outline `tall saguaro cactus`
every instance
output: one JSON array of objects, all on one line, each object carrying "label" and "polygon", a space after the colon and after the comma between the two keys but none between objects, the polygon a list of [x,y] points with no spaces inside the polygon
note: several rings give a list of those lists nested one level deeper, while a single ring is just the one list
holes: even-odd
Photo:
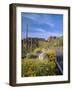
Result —
[{"label": "tall saguaro cactus", "polygon": [[33,47],[32,43],[32,39],[31,37],[29,41],[29,35],[28,37],[29,33],[29,25],[27,24],[26,37],[26,48],[27,52],[32,51],[32,45]]},{"label": "tall saguaro cactus", "polygon": [[26,36],[26,48],[28,52],[28,23],[27,25]]}]

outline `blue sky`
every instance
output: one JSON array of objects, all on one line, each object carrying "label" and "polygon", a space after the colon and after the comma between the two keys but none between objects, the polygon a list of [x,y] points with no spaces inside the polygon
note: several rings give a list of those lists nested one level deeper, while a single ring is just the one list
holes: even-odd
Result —
[{"label": "blue sky", "polygon": [[30,13],[26,13],[22,12],[21,15],[21,31],[22,29],[21,34],[21,38],[23,38],[21,39],[26,38],[26,34],[27,26],[28,24],[28,37],[32,37],[43,38],[47,40],[49,38],[47,37],[54,36],[62,36],[63,34],[63,15],[61,14],[44,14]]}]

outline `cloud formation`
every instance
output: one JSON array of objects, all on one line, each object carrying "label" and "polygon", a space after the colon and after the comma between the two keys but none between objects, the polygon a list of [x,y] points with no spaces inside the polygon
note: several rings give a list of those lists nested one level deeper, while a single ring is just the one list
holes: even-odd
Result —
[{"label": "cloud formation", "polygon": [[62,36],[63,32],[63,15],[55,14],[41,14],[27,13],[22,12],[21,16],[22,24],[22,28],[21,26],[22,30],[22,39],[25,38],[26,34],[26,30],[28,29],[28,33],[29,37],[33,37],[44,38],[46,39],[50,36]]}]

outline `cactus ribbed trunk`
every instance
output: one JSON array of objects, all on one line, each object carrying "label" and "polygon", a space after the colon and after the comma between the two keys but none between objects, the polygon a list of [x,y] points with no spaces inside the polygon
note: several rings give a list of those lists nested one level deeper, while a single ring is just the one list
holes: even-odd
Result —
[{"label": "cactus ribbed trunk", "polygon": [[27,25],[26,36],[26,48],[28,52],[28,23]]}]

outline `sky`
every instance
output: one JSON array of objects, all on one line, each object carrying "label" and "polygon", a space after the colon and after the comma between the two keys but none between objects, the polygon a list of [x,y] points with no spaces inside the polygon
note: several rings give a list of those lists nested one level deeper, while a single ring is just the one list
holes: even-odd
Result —
[{"label": "sky", "polygon": [[63,36],[63,15],[61,14],[45,14],[33,13],[29,13],[21,12],[21,39],[27,38],[26,37],[27,25],[28,27],[28,37],[37,38],[42,38],[46,40],[51,36],[59,36],[57,37],[62,36]]}]

